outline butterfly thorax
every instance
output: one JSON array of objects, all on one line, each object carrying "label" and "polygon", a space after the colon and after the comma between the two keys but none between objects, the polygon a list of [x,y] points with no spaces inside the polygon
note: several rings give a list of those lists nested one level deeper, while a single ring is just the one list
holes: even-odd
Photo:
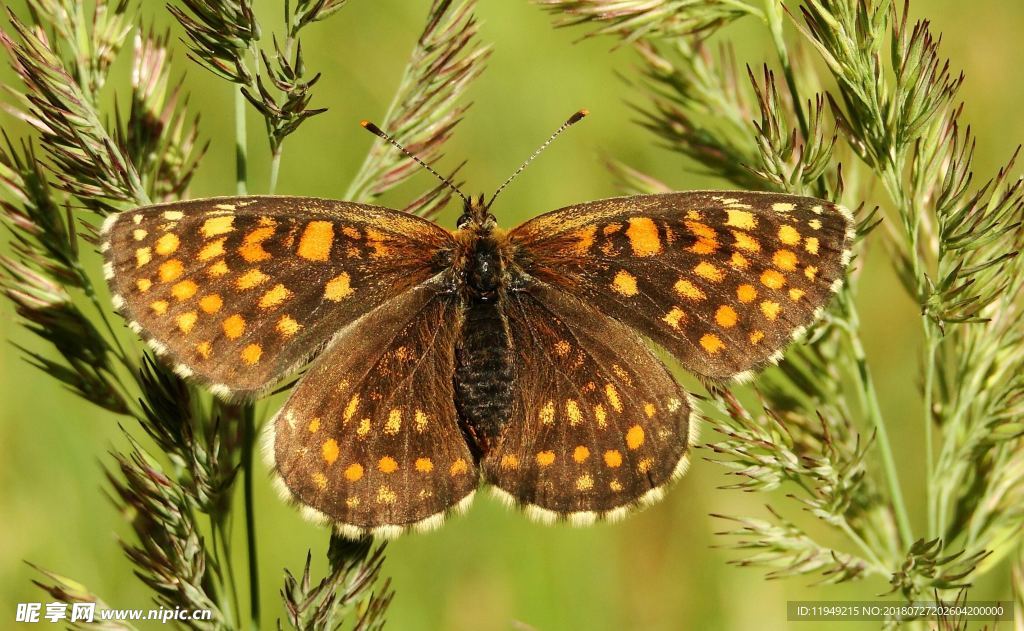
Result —
[{"label": "butterfly thorax", "polygon": [[460,228],[456,233],[458,251],[453,258],[453,270],[460,300],[461,330],[456,351],[456,368],[454,376],[455,399],[460,425],[475,455],[480,458],[493,448],[509,416],[512,402],[514,374],[508,325],[504,312],[504,301],[512,283],[508,258],[508,243],[504,231],[494,226],[493,215],[476,215],[469,221],[460,221]]}]

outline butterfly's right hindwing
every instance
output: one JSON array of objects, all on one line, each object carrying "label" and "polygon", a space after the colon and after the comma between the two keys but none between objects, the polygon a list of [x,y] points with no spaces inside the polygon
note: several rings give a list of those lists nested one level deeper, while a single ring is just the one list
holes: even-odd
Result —
[{"label": "butterfly's right hindwing", "polygon": [[503,497],[526,507],[529,515],[544,520],[563,518],[581,524],[600,518],[613,519],[660,497],[665,485],[684,472],[695,428],[692,405],[687,395],[634,331],[561,291],[537,282],[526,290],[512,293],[505,304],[517,375],[512,410],[496,448],[486,455],[481,465],[486,480],[495,485]]},{"label": "butterfly's right hindwing", "polygon": [[432,223],[397,211],[352,203],[297,197],[232,197],[173,203],[124,212],[109,219],[102,232],[105,267],[116,307],[160,355],[167,355],[179,374],[193,376],[222,396],[245,397],[259,394],[326,344],[339,329],[368,311],[432,276],[437,271],[434,257],[451,243],[451,234]]}]

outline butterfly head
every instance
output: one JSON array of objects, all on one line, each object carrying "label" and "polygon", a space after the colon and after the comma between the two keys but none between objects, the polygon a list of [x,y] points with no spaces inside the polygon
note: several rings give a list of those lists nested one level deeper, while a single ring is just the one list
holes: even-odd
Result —
[{"label": "butterfly head", "polygon": [[476,198],[469,197],[464,200],[463,212],[457,221],[457,227],[462,230],[471,230],[478,233],[488,234],[496,227],[497,223],[495,216],[489,212],[489,204],[485,202],[485,198],[483,194]]}]

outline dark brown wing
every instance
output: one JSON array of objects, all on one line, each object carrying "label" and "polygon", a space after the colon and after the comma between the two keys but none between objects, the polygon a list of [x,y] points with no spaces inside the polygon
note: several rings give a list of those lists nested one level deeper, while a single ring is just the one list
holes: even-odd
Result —
[{"label": "dark brown wing", "polygon": [[511,231],[508,238],[518,247],[516,260],[523,272],[576,297],[644,333],[676,356],[689,371],[712,378],[741,378],[779,356],[785,345],[812,323],[840,285],[849,261],[853,233],[849,211],[820,199],[769,193],[698,191],[608,199],[564,208],[531,220]]},{"label": "dark brown wing", "polygon": [[275,467],[288,496],[306,507],[306,516],[332,524],[346,536],[394,536],[410,528],[423,529],[439,525],[447,510],[466,507],[478,484],[478,471],[456,420],[453,388],[454,348],[459,316],[454,295],[438,293],[430,284],[417,286],[350,325],[305,373],[272,423],[266,445],[274,454]]},{"label": "dark brown wing", "polygon": [[116,306],[159,355],[166,355],[182,376],[193,376],[221,396],[246,397],[257,395],[321,348],[344,325],[437,272],[433,257],[451,244],[451,234],[430,222],[394,210],[346,202],[296,197],[236,197],[197,200],[149,207],[112,216],[103,227],[105,269]]},{"label": "dark brown wing", "polygon": [[517,367],[516,403],[497,445],[482,461],[483,474],[503,498],[526,507],[528,514],[545,522],[563,517],[577,524],[624,515],[629,509],[659,499],[667,482],[684,473],[696,420],[687,395],[634,331],[558,290],[536,282],[525,291],[510,294],[504,303]]}]

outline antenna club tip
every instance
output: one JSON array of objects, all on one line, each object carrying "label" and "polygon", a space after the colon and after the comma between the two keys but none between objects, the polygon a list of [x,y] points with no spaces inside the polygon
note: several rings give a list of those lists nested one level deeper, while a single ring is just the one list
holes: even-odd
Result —
[{"label": "antenna club tip", "polygon": [[368,128],[373,124],[368,120],[364,119],[359,122],[360,126],[364,128]]},{"label": "antenna club tip", "polygon": [[587,109],[580,109],[571,116],[568,121],[568,124],[573,124],[579,121],[590,114],[590,111]]}]

